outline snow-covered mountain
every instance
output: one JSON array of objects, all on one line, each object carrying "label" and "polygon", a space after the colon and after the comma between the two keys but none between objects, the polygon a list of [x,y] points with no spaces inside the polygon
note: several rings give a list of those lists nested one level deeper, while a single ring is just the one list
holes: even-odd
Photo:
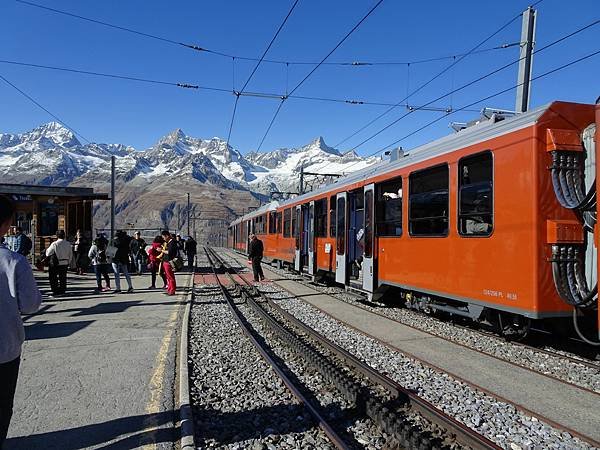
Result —
[{"label": "snow-covered mountain", "polygon": [[[116,156],[116,169],[120,195],[129,199],[120,207],[121,212],[127,210],[148,192],[160,187],[162,193],[178,188],[182,192],[195,191],[206,193],[209,185],[213,200],[228,206],[228,195],[222,196],[223,192],[239,191],[240,198],[264,200],[271,190],[296,191],[301,166],[305,171],[335,173],[343,173],[348,166],[354,171],[376,162],[378,158],[364,159],[354,153],[342,155],[339,151],[326,145],[323,138],[319,137],[307,145],[297,148],[284,148],[264,153],[252,152],[245,156],[217,137],[207,140],[186,136],[182,130],[177,129],[163,137],[152,147],[142,151],[120,144],[82,144],[72,132],[59,123],[50,122],[24,134],[0,134],[0,180],[13,183],[91,186],[106,189],[110,179],[110,156]],[[174,202],[169,202],[167,209],[173,210]],[[162,209],[158,215],[165,216]]]}]

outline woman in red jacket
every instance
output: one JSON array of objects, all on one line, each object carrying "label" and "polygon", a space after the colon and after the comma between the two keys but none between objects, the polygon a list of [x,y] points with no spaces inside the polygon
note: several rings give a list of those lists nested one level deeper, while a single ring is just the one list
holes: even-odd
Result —
[{"label": "woman in red jacket", "polygon": [[167,281],[165,275],[164,270],[161,270],[162,260],[163,254],[162,247],[163,249],[164,239],[159,235],[154,238],[153,242],[147,252],[149,257],[149,262],[148,267],[151,272],[151,285],[148,289],[156,289],[156,278],[158,272],[163,280],[163,289],[167,286]]}]

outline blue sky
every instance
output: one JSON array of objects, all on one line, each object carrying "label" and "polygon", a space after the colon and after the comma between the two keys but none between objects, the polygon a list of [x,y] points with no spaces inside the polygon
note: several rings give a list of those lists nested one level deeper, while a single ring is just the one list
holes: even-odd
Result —
[{"label": "blue sky", "polygon": [[[142,150],[173,129],[182,128],[186,134],[202,138],[226,137],[235,96],[226,93],[201,91],[0,64],[0,74],[10,80],[91,141],[128,144]],[[231,89],[240,88],[255,64],[199,52],[49,12],[9,0],[3,0],[0,10],[4,22],[0,30],[0,59]],[[412,61],[466,52],[529,5],[528,1],[492,2],[405,2],[386,0],[331,57],[329,61]],[[229,54],[259,57],[291,6],[292,1],[263,1],[161,2],[153,0],[51,1],[35,0],[40,4]],[[298,95],[394,103],[450,64],[452,59],[424,64],[355,67],[321,66],[298,91]],[[354,25],[376,1],[342,0],[301,0],[266,57],[290,61],[319,61]],[[330,146],[338,143],[385,110],[383,106],[341,104],[289,99],[284,105],[261,150],[303,145],[321,134]],[[590,103],[600,94],[600,55],[533,83],[532,107],[557,99]],[[538,5],[537,44],[538,48],[600,17],[597,1],[544,0]],[[469,56],[409,100],[412,105],[421,105],[518,57],[518,46]],[[244,153],[257,148],[278,104],[278,100],[241,97],[230,143]],[[22,132],[53,119],[0,80],[0,132]],[[535,56],[534,76],[600,49],[600,24]],[[246,90],[281,93],[297,84],[313,66],[262,64]],[[436,106],[457,108],[515,84],[517,73],[516,65],[484,81],[437,102]],[[443,114],[423,111],[412,114],[358,149],[359,154],[370,154]],[[476,112],[459,112],[400,143],[407,149],[449,133],[448,122],[471,120]],[[399,107],[383,119],[340,146],[341,151],[352,147],[406,111]],[[520,40],[520,18],[481,47],[487,48]],[[514,91],[475,106],[514,109]]]}]

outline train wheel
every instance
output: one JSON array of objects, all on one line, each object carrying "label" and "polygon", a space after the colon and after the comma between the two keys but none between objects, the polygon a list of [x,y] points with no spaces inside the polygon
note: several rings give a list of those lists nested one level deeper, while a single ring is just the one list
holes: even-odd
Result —
[{"label": "train wheel", "polygon": [[529,318],[513,314],[502,312],[498,312],[497,319],[497,325],[498,331],[506,340],[513,341],[520,341],[527,337],[531,325],[531,321]]}]

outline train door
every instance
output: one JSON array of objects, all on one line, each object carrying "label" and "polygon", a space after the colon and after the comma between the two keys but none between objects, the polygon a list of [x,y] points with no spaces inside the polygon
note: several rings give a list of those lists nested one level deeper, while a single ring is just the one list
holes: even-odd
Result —
[{"label": "train door", "polygon": [[247,221],[247,225],[246,227],[247,233],[245,237],[246,239],[246,246],[245,248],[247,253],[249,251],[250,235],[254,233],[254,219],[250,219]]},{"label": "train door", "polygon": [[347,224],[347,192],[341,192],[337,194],[336,202],[336,282],[344,284],[347,284],[347,256],[346,252]]},{"label": "train door", "polygon": [[302,217],[302,205],[297,205],[295,209],[295,224],[296,224],[294,232],[295,244],[295,250],[294,269],[299,272],[301,271],[302,267],[301,244],[301,229],[302,225],[301,221]]},{"label": "train door", "polygon": [[374,224],[375,218],[375,199],[374,184],[370,184],[364,187],[364,225],[363,248],[364,251],[362,265],[363,285],[363,289],[368,292],[373,292],[376,285],[375,275],[376,271],[374,266],[375,262],[374,248],[375,234],[375,228]]},{"label": "train door", "polygon": [[315,256],[316,256],[315,241],[315,202],[311,201],[309,204],[308,213],[308,272],[310,275],[314,275],[316,271]]},{"label": "train door", "polygon": [[364,193],[363,188],[348,192],[347,205],[347,215],[346,256],[348,276],[348,280],[353,287],[362,289],[363,277],[362,265],[364,249]]}]

